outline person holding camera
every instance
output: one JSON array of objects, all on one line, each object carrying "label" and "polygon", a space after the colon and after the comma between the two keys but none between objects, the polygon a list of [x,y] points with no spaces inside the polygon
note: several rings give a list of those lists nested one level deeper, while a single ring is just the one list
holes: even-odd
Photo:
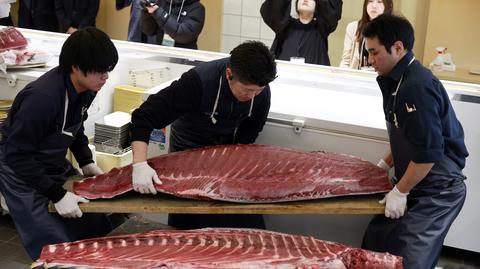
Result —
[{"label": "person holding camera", "polygon": [[305,63],[324,65],[330,65],[328,53],[328,37],[336,28],[341,17],[343,0],[295,0],[295,8],[299,18],[294,18],[290,15],[291,11],[292,0],[265,0],[261,7],[260,12],[264,22],[275,32],[275,38],[271,47],[271,50],[275,55],[277,59],[288,61],[297,57],[303,58]]},{"label": "person holding camera", "polygon": [[193,49],[197,49],[197,40],[203,28],[205,19],[205,9],[199,0],[140,0],[144,9],[141,16],[141,22],[140,26],[143,33],[148,36],[157,35],[157,44],[166,46],[170,46]]},{"label": "person holding camera", "polygon": [[[230,144],[246,144],[253,143],[265,124],[270,106],[270,92],[269,83],[276,78],[276,65],[274,57],[263,43],[256,41],[250,41],[241,44],[232,50],[230,57],[203,63],[185,73],[176,81],[166,88],[151,96],[137,109],[133,112],[131,129],[133,157],[133,166],[132,179],[133,189],[138,192],[156,194],[154,184],[161,184],[156,172],[147,163],[147,147],[152,129],[160,129],[171,124],[170,145],[170,152],[174,152],[211,145]],[[170,214],[168,224],[178,228],[189,229],[211,227],[266,228],[262,215],[182,214]]]},{"label": "person holding camera", "polygon": [[147,36],[141,31],[140,26],[142,14],[146,4],[145,5],[144,0],[116,0],[116,9],[119,10],[123,9],[131,5],[130,12],[130,16],[127,35],[127,39],[128,41],[144,43],[152,44],[156,44],[156,35],[152,36]]}]

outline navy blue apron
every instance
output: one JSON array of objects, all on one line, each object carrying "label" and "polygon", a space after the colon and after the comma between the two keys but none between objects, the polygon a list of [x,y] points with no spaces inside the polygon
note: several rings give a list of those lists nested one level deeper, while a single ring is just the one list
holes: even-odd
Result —
[{"label": "navy blue apron", "polygon": [[[375,216],[368,226],[363,239],[362,248],[382,252],[388,252],[403,257],[404,269],[426,269],[435,267],[446,235],[451,225],[459,213],[464,203],[466,195],[465,177],[456,163],[445,155],[444,159],[435,163],[431,170],[423,180],[412,189],[407,197],[407,210],[404,216],[399,219],[390,219],[382,215]],[[396,178],[400,179],[409,165],[413,152],[405,136],[403,126],[399,125],[395,115],[394,124],[387,121],[387,129],[389,134],[391,150],[393,155]]]},{"label": "navy blue apron", "polygon": [[[0,147],[0,187],[21,240],[30,257],[34,260],[38,258],[42,248],[45,245],[77,240],[94,237],[103,236],[112,230],[111,225],[105,214],[84,214],[82,218],[64,218],[56,213],[48,213],[48,207],[49,199],[31,187],[25,182],[17,177],[7,164],[3,153]],[[65,110],[62,131],[52,134],[44,139],[38,151],[36,159],[41,161],[46,168],[47,176],[62,185],[68,177],[77,174],[69,161],[65,159],[67,150],[83,122],[83,114],[80,121],[72,126],[65,128],[66,115],[68,108],[68,92],[65,98]]]}]

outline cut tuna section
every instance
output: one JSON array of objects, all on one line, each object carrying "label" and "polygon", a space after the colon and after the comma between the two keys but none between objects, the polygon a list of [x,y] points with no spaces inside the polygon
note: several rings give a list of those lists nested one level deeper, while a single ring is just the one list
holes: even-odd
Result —
[{"label": "cut tuna section", "polygon": [[0,52],[5,51],[11,49],[18,49],[23,48],[27,46],[27,41],[25,38],[16,28],[12,27],[6,27],[8,28],[1,29],[0,32]]},{"label": "cut tuna section", "polygon": [[[198,199],[210,199],[237,202],[254,203],[305,200],[339,196],[385,192],[391,190],[392,186],[384,170],[368,162],[356,157],[332,153],[314,152],[305,152],[277,147],[261,145],[223,145],[190,150],[163,155],[149,160],[150,166],[155,169],[163,184],[155,186],[158,191],[180,197]],[[128,191],[132,190],[132,165],[118,169],[114,169],[105,174],[74,183],[74,192],[89,199],[104,198],[110,198]]]},{"label": "cut tuna section", "polygon": [[153,231],[145,233],[99,238],[46,246],[42,250],[41,255],[36,265],[60,266],[96,268],[205,268],[271,268],[360,269],[394,269],[403,268],[402,258],[386,253],[378,253],[321,240],[311,237],[248,229],[208,229],[177,231]]}]

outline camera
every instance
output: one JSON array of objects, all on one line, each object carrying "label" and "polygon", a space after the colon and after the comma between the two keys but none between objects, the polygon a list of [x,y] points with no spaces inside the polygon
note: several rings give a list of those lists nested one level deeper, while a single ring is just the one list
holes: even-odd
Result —
[{"label": "camera", "polygon": [[141,0],[140,3],[141,6],[145,8],[146,7],[150,7],[156,5],[158,5],[158,0]]}]

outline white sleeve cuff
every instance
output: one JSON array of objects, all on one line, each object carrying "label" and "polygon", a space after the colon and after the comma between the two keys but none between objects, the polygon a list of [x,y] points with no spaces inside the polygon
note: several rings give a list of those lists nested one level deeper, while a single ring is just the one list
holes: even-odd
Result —
[{"label": "white sleeve cuff", "polygon": [[377,166],[381,168],[386,171],[388,171],[392,168],[383,160],[385,159],[380,159],[380,160],[377,164]]}]

